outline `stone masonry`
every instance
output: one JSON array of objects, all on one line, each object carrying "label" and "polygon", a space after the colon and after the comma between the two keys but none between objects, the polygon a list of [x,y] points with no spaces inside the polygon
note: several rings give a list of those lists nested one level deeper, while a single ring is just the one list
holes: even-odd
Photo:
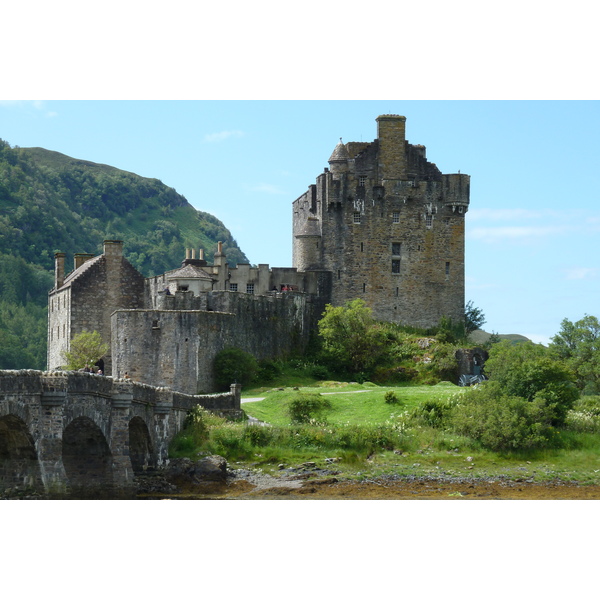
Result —
[{"label": "stone masonry", "polygon": [[464,217],[469,205],[470,176],[462,174],[443,175],[434,164],[427,161],[425,147],[409,144],[405,138],[405,117],[394,115],[378,116],[378,138],[371,143],[338,143],[329,160],[329,166],[293,205],[293,265],[301,272],[331,272],[330,303],[339,305],[356,298],[363,298],[377,319],[421,327],[435,326],[443,315],[459,321],[464,315]]}]

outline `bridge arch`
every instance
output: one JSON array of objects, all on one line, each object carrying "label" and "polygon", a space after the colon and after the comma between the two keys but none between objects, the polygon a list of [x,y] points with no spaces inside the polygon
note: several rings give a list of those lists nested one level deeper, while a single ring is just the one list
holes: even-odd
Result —
[{"label": "bridge arch", "polygon": [[102,486],[111,486],[113,482],[112,461],[112,454],[107,439],[98,425],[90,417],[81,416],[72,420],[64,429],[62,439],[62,458],[66,476],[69,484],[73,488],[84,488]]},{"label": "bridge arch", "polygon": [[151,437],[147,424],[140,416],[134,416],[129,422],[129,455],[135,476],[141,474],[148,470],[156,467],[156,456]]},{"label": "bridge arch", "polygon": [[39,488],[43,486],[37,453],[33,439],[24,420],[13,413],[0,417],[0,489],[13,488]]}]

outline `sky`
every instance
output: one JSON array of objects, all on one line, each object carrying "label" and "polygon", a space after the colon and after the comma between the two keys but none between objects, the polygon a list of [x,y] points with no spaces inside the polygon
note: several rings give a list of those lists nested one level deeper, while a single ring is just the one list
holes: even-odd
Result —
[{"label": "sky", "polygon": [[536,342],[548,343],[564,318],[575,321],[587,314],[599,315],[600,269],[597,249],[600,230],[600,105],[599,101],[327,100],[164,100],[0,101],[0,137],[13,146],[46,148],[80,159],[107,164],[146,177],[157,178],[184,196],[195,208],[216,215],[232,233],[252,264],[292,265],[291,205],[328,165],[328,159],[339,140],[372,142],[377,136],[376,117],[381,114],[405,115],[408,142],[426,145],[428,158],[444,173],[462,172],[471,175],[471,203],[466,218],[466,298],[486,314],[486,331],[523,334]]}]

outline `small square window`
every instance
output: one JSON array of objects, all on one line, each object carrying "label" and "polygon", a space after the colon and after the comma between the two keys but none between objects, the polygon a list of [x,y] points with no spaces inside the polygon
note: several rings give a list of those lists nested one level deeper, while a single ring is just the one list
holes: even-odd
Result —
[{"label": "small square window", "polygon": [[363,187],[366,185],[367,177],[365,176],[359,176],[359,186]]},{"label": "small square window", "polygon": [[393,212],[392,215],[392,222],[395,223],[399,223],[400,221],[400,216],[399,212]]},{"label": "small square window", "polygon": [[393,259],[392,262],[392,273],[397,274],[401,273],[400,272],[401,262],[399,259]]},{"label": "small square window", "polygon": [[238,290],[238,284],[236,283],[230,283],[229,288],[229,290],[233,292],[237,292]]},{"label": "small square window", "polygon": [[359,212],[354,212],[353,217],[353,223],[356,224],[360,224],[361,222],[361,213]]},{"label": "small square window", "polygon": [[246,289],[246,293],[250,294],[254,294],[254,284],[247,284]]},{"label": "small square window", "polygon": [[427,214],[426,217],[426,228],[431,229],[432,227],[433,217],[431,214]]},{"label": "small square window", "polygon": [[394,242],[392,244],[392,255],[397,256],[401,255],[401,244],[402,243]]}]

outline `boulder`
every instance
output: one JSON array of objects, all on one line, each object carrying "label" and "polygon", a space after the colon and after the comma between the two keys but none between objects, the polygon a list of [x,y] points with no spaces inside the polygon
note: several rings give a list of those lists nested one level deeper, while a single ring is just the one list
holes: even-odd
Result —
[{"label": "boulder", "polygon": [[188,458],[171,459],[165,470],[165,478],[169,481],[178,485],[185,484],[197,484],[205,482],[224,482],[227,477],[227,462],[225,458],[217,455],[207,456],[195,461]]}]

